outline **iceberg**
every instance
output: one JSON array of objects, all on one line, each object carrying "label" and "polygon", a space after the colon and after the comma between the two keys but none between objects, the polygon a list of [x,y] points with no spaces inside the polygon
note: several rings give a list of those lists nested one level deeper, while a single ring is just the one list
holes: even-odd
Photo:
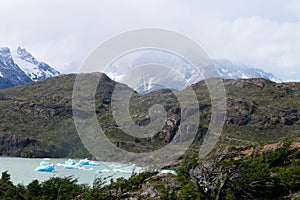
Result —
[{"label": "iceberg", "polygon": [[60,163],[55,164],[60,167],[64,167],[66,169],[84,169],[86,168],[82,167],[80,162],[76,162],[76,160],[70,159],[68,159],[64,164]]},{"label": "iceberg", "polygon": [[40,162],[40,166],[47,166],[52,164],[50,162],[42,161]]},{"label": "iceberg", "polygon": [[94,161],[90,161],[88,166],[100,166],[100,164]]},{"label": "iceberg", "polygon": [[85,159],[81,159],[79,162],[80,164],[85,165],[89,165],[89,161],[90,162],[86,157]]},{"label": "iceberg", "polygon": [[100,166],[100,164],[94,161],[91,161],[86,158],[81,160],[80,159],[79,163],[84,166]]},{"label": "iceberg", "polygon": [[78,164],[65,164],[62,166],[66,169],[79,169],[80,167],[81,166],[77,163]]},{"label": "iceberg", "polygon": [[103,169],[101,170],[97,170],[97,173],[108,173],[112,171],[108,169]]},{"label": "iceberg", "polygon": [[76,160],[71,159],[67,159],[69,160],[65,161],[65,165],[75,165],[77,163]]},{"label": "iceberg", "polygon": [[41,161],[43,162],[40,162],[40,166],[36,167],[35,171],[42,172],[50,172],[54,171],[55,167],[54,169],[54,165],[55,164],[51,163],[45,161]]},{"label": "iceberg", "polygon": [[68,159],[70,160],[67,160],[63,166],[65,169],[84,169],[84,167],[81,167],[80,163],[77,163],[76,160]]}]

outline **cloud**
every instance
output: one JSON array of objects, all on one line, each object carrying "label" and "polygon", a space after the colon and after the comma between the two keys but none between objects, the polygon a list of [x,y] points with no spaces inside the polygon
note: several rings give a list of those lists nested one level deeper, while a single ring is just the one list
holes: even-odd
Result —
[{"label": "cloud", "polygon": [[0,5],[1,9],[0,15],[1,23],[0,30],[1,46],[17,47],[22,46],[26,48],[39,59],[47,62],[65,73],[78,71],[80,64],[97,45],[118,33],[138,28],[149,27],[158,27],[178,31],[189,36],[201,44],[211,57],[227,58],[247,64],[254,65],[274,74],[285,80],[300,80],[300,58],[296,55],[300,55],[300,30],[299,26],[300,16],[300,3],[296,0],[288,0],[284,2],[279,0],[236,0],[220,1],[216,0],[206,1],[153,0],[149,1],[132,0],[116,1],[118,0],[104,1],[91,0],[83,1],[76,0],[70,1],[48,0],[41,1],[35,0],[11,0],[9,1],[1,1]]},{"label": "cloud", "polygon": [[300,22],[276,22],[266,19],[260,17],[254,16],[255,17],[241,18],[225,24],[222,29],[218,31],[219,38],[213,49],[215,57],[226,57],[233,60],[246,63],[254,66],[258,66],[267,71],[272,72],[279,77],[283,78],[285,80],[299,78],[300,66]]}]

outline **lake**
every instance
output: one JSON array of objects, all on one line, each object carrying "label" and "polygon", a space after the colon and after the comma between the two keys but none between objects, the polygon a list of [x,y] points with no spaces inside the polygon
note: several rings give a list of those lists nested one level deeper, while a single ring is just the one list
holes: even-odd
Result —
[{"label": "lake", "polygon": [[[141,168],[137,168],[133,165],[127,165],[118,163],[100,162],[100,166],[84,166],[79,169],[66,169],[60,165],[69,159],[37,159],[27,158],[5,157],[0,157],[0,172],[7,171],[11,176],[11,180],[15,185],[20,183],[26,185],[32,181],[36,179],[41,182],[50,178],[51,177],[56,177],[73,176],[74,178],[78,178],[78,183],[92,185],[95,178],[97,177],[101,177],[103,178],[108,177],[108,183],[112,177],[115,179],[119,177],[129,178],[131,175],[134,168],[136,172],[141,171]],[[42,161],[53,163],[56,169],[52,172],[41,172],[35,171]]]}]

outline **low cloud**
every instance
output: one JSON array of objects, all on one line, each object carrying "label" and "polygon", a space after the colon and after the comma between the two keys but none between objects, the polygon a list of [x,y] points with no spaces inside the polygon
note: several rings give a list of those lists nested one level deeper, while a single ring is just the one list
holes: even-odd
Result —
[{"label": "low cloud", "polygon": [[26,1],[20,0],[0,1],[1,10],[0,15],[1,23],[0,30],[1,46],[8,46],[14,48],[21,46],[25,47],[40,60],[45,61],[65,73],[78,71],[81,63],[96,46],[116,34],[133,29],[147,27],[154,27],[170,29],[186,34],[201,44],[211,57],[220,58],[226,58],[261,68],[285,80],[300,80],[300,3],[296,0],[281,1],[277,0],[268,0],[262,1],[258,0],[200,1],[188,1],[170,0],[162,1],[158,0],[148,1],[130,0],[126,1],[98,1],[90,0],[85,2],[76,0],[72,1],[44,0],[45,1],[31,0]]}]

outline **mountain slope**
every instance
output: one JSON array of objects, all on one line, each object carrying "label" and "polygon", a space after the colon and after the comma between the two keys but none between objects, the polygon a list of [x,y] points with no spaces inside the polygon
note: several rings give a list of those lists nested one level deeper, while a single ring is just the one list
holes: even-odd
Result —
[{"label": "mountain slope", "polygon": [[[91,157],[79,139],[74,125],[72,113],[72,93],[75,75],[69,75],[62,75],[33,83],[15,87],[0,91],[0,154],[8,156],[35,157]],[[298,100],[300,95],[300,83],[276,83],[262,79],[248,79],[246,80],[226,80],[225,85],[227,93],[227,117],[224,129],[219,141],[219,148],[231,145],[243,145],[267,143],[274,143],[287,136],[299,141],[300,119],[300,105]],[[158,133],[150,137],[137,139],[122,132],[118,127],[112,116],[110,101],[112,92],[116,83],[103,74],[98,86],[96,96],[96,111],[99,122],[109,139],[120,148],[135,152],[145,152],[152,151],[169,143],[177,132],[180,121],[180,108],[175,95],[169,90],[159,90],[145,95],[133,94],[130,103],[130,111],[134,121],[141,126],[149,123],[148,110],[152,104],[159,104],[164,106],[167,112],[168,124]],[[196,93],[199,101],[200,119],[198,133],[193,145],[199,145],[208,128],[211,107],[209,95],[205,82],[201,81],[192,86]],[[86,74],[88,78],[94,74]],[[125,86],[126,90],[133,91]]]},{"label": "mountain slope", "polygon": [[0,89],[2,89],[35,81],[43,80],[50,77],[59,75],[59,72],[54,69],[47,64],[46,63],[37,61],[31,54],[24,49],[19,47],[16,51],[12,51],[6,47],[2,47],[0,50]]}]

